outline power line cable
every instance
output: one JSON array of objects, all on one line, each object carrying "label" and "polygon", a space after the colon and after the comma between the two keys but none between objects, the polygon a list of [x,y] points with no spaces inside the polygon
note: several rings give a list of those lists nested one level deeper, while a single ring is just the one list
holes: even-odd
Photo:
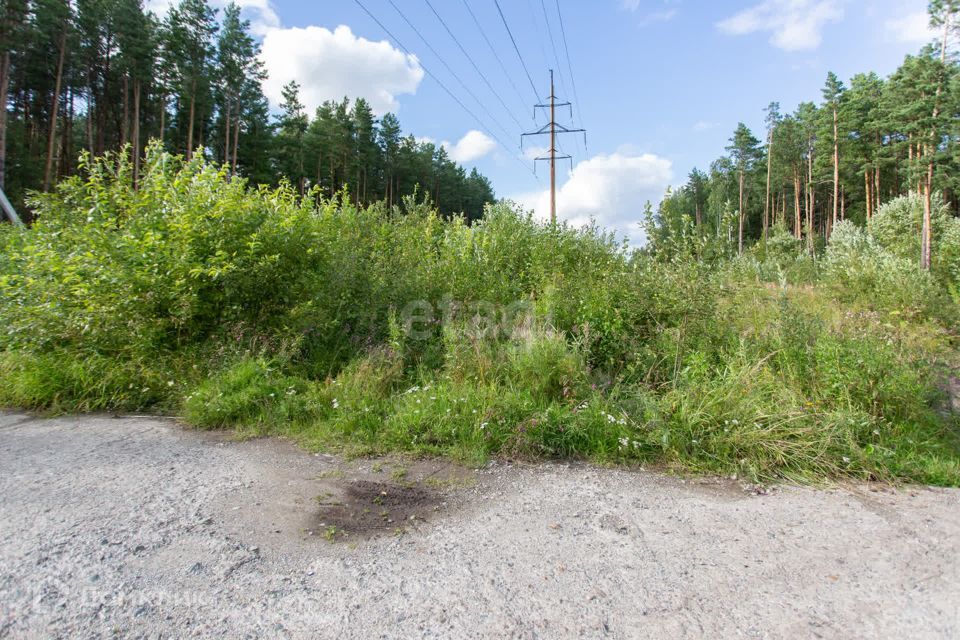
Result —
[{"label": "power line cable", "polygon": [[461,0],[469,13],[474,23],[490,50],[515,93],[522,104],[524,99],[516,85],[513,81],[512,76],[508,71],[504,63],[486,33],[486,32],[470,7],[469,0]]},{"label": "power line cable", "polygon": [[[560,68],[560,59],[558,55],[552,28],[550,22],[545,1],[546,0],[540,0],[541,5],[545,22],[546,22],[549,39],[555,63],[558,69]],[[565,94],[567,91],[563,73],[561,71],[560,76],[560,81]],[[575,147],[579,153],[580,147],[579,140],[575,137]],[[572,107],[571,109],[571,118],[572,116]]]},{"label": "power line cable", "polygon": [[[582,103],[579,98],[576,84],[572,69],[572,67],[562,13],[559,0],[555,0],[556,8],[558,15],[563,44],[565,52],[567,65],[572,85],[575,102],[578,104],[577,119],[579,119],[581,128],[583,127],[582,108]],[[586,141],[583,147],[587,148]]]},{"label": "power line cable", "polygon": [[533,91],[538,100],[540,99],[538,92],[517,45],[516,41],[510,29],[499,2],[499,0],[494,0],[494,1],[503,24],[506,29],[512,43],[515,51],[519,59]]},{"label": "power line cable", "polygon": [[530,19],[530,23],[533,27],[536,37],[536,43],[537,47],[540,51],[544,68],[550,69],[552,66],[549,61],[549,57],[544,46],[542,30],[541,31],[539,22],[532,0],[526,0],[526,5],[529,12]]},{"label": "power line cable", "polygon": [[512,111],[506,104],[483,72],[457,38],[447,24],[434,7],[430,0],[425,0],[427,5],[440,22],[444,28],[457,45],[487,86],[519,128],[523,129],[523,126],[515,116]]},{"label": "power line cable", "polygon": [[489,111],[483,101],[480,100],[445,60],[436,50],[424,36],[420,30],[411,22],[393,0],[388,0],[389,3],[406,23],[410,27],[433,54],[437,58],[460,85],[481,108],[495,125],[508,137],[511,135],[495,116]]},{"label": "power line cable", "polygon": [[[419,64],[426,74],[430,77],[469,115],[484,129],[486,129],[493,139],[505,149],[509,149],[489,127],[472,111],[434,74],[421,62]],[[409,56],[416,57],[395,35],[365,6],[361,0],[354,0],[357,5]],[[536,176],[536,174],[515,152],[512,157],[516,159],[528,170]]]}]

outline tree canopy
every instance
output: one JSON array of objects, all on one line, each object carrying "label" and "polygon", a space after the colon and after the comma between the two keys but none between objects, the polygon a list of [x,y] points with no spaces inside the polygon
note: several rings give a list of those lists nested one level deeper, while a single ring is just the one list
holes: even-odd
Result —
[{"label": "tree canopy", "polygon": [[220,11],[207,0],[179,0],[162,19],[145,10],[143,0],[0,0],[0,105],[0,185],[20,207],[28,190],[49,190],[58,179],[77,172],[76,159],[83,150],[97,155],[129,146],[138,180],[141,156],[150,139],[161,139],[166,150],[189,158],[197,153],[254,182],[275,185],[288,180],[302,194],[315,187],[328,197],[344,191],[357,205],[383,200],[396,205],[405,194],[431,198],[443,215],[463,213],[469,221],[479,218],[494,195],[489,179],[452,161],[442,147],[403,134],[398,118],[389,112],[378,119],[365,99],[330,101],[308,114],[295,82],[285,87],[279,113],[273,115],[260,85],[267,75],[259,58],[259,46],[237,3],[231,2]]}]

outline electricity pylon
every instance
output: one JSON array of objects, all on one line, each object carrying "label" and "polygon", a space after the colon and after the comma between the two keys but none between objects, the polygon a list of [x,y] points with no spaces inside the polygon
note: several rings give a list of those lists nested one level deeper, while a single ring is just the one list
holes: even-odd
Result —
[{"label": "electricity pylon", "polygon": [[561,158],[570,160],[572,169],[572,157],[568,154],[558,155],[556,145],[558,134],[583,132],[584,136],[584,142],[586,146],[586,129],[570,129],[556,121],[556,108],[567,106],[570,110],[570,116],[572,120],[572,104],[568,102],[557,102],[554,87],[554,76],[552,68],[550,74],[550,92],[548,104],[536,104],[533,109],[536,116],[536,109],[542,108],[550,110],[550,121],[537,131],[521,134],[521,150],[523,146],[523,139],[528,136],[549,135],[550,139],[549,155],[536,157],[534,161],[550,160],[550,175],[551,179],[550,194],[550,215],[551,223],[556,223],[556,161]]}]

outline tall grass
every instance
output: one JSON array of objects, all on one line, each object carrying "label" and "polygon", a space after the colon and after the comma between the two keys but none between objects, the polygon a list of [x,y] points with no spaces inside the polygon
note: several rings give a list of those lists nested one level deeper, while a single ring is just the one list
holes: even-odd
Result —
[{"label": "tall grass", "polygon": [[200,428],[235,428],[247,434],[286,433],[309,447],[375,452],[396,450],[454,456],[474,463],[496,455],[530,458],[580,457],[610,463],[658,463],[678,468],[738,474],[757,479],[844,477],[902,479],[941,484],[960,484],[957,417],[945,411],[939,380],[956,362],[954,304],[942,282],[882,256],[883,245],[838,227],[839,240],[824,261],[813,263],[787,238],[750,258],[702,263],[692,258],[631,252],[600,229],[542,224],[504,204],[492,206],[477,225],[439,217],[428,204],[408,199],[399,207],[354,208],[349,202],[252,187],[201,161],[187,162],[151,148],[140,190],[133,190],[125,158],[85,159],[85,174],[34,200],[39,219],[33,228],[0,233],[0,403],[49,411],[148,410],[175,412]]}]

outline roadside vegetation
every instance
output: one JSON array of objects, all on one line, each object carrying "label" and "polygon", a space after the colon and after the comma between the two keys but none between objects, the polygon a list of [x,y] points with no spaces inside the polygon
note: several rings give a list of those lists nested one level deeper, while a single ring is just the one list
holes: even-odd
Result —
[{"label": "roadside vegetation", "polygon": [[480,222],[440,217],[427,201],[357,208],[348,197],[328,198],[287,186],[256,188],[199,158],[186,162],[150,146],[135,190],[127,153],[83,160],[81,173],[31,201],[37,220],[30,229],[2,228],[0,239],[0,404],[44,411],[152,411],[177,414],[194,426],[290,436],[308,447],[368,453],[391,451],[450,455],[474,464],[494,455],[522,458],[584,458],[605,463],[650,464],[760,479],[874,478],[960,485],[959,417],[950,411],[946,383],[957,371],[959,221],[940,210],[931,272],[918,268],[919,241],[897,230],[914,228],[924,212],[921,198],[904,196],[881,205],[867,230],[849,221],[838,222],[825,249],[812,257],[804,243],[783,228],[737,257],[737,238],[672,227],[660,215],[647,217],[650,246],[631,251],[597,228],[576,229],[537,222],[507,203],[489,206]]}]

